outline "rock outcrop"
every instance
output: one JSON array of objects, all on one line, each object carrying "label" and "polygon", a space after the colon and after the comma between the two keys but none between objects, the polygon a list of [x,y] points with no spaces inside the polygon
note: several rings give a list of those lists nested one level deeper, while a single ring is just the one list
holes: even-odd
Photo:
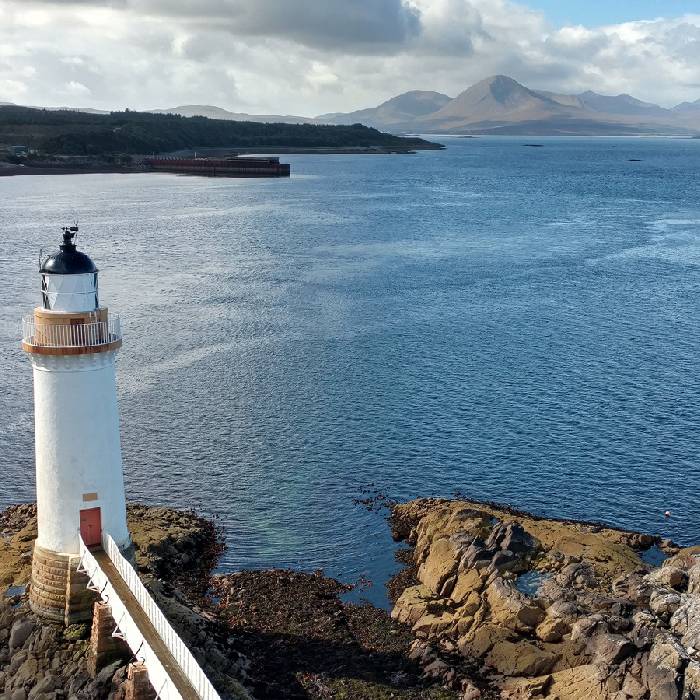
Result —
[{"label": "rock outcrop", "polygon": [[[488,681],[491,691],[505,698],[557,697],[561,700],[635,699],[666,700],[700,700],[700,552],[695,549],[684,550],[646,535],[589,524],[549,520],[487,504],[436,499],[425,499],[394,506],[391,519],[394,538],[410,543],[417,581],[403,590],[397,598],[391,616],[412,626],[416,649],[432,649],[431,663],[441,659],[445,666],[444,680],[450,686],[464,689],[464,697],[476,698],[474,680]],[[664,547],[670,557],[656,570],[642,561],[640,553],[654,544]]]}]

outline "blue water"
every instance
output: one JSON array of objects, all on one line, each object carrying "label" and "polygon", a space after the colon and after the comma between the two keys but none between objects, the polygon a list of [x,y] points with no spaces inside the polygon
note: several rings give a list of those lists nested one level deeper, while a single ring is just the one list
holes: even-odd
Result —
[{"label": "blue water", "polygon": [[193,506],[219,516],[230,541],[222,568],[289,566],[320,568],[349,582],[366,575],[376,583],[362,595],[382,603],[383,581],[394,568],[390,538],[382,517],[352,503],[368,483],[397,498],[461,492],[551,515],[591,519],[663,534],[684,543],[700,542],[697,494],[700,487],[700,185],[700,141],[660,139],[538,139],[544,148],[526,148],[531,138],[444,139],[449,149],[406,156],[291,156],[291,180],[212,180],[162,174],[0,178],[2,297],[0,505],[33,498],[31,371],[18,345],[16,322],[38,301],[37,247],[58,240],[58,226],[79,215],[81,241],[100,266],[102,301],[121,313],[126,337],[119,361],[119,387],[128,496],[151,503]]}]

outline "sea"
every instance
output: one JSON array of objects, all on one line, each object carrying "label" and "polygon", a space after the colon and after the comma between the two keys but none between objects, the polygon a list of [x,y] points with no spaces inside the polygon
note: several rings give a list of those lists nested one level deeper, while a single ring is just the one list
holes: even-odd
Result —
[{"label": "sea", "polygon": [[20,319],[39,302],[38,256],[58,244],[61,226],[79,221],[79,245],[99,264],[101,302],[120,314],[125,338],[117,363],[126,488],[130,500],[196,510],[214,517],[228,538],[220,571],[278,567],[323,571],[346,582],[365,581],[352,595],[386,607],[385,581],[398,568],[384,510],[357,502],[374,495],[398,500],[453,495],[502,502],[546,516],[587,519],[663,535],[687,546],[700,542],[700,140],[657,138],[440,137],[447,149],[406,155],[292,155],[290,179],[219,179],[161,174],[0,177],[0,343],[0,506],[34,499],[32,376],[29,360],[20,349]]}]

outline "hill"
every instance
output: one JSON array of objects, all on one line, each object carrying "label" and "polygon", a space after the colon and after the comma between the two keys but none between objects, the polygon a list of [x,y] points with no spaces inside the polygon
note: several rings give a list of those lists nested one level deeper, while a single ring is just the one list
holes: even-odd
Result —
[{"label": "hill", "polygon": [[293,115],[275,115],[253,114],[232,112],[223,108],[211,105],[182,105],[168,108],[148,110],[149,113],[164,114],[177,114],[185,117],[202,116],[212,119],[216,119],[236,121],[248,121],[272,123],[288,123],[292,124],[315,123],[318,121],[312,118]]},{"label": "hill", "polygon": [[248,148],[253,147],[288,148],[357,148],[399,151],[440,147],[420,138],[403,138],[358,124],[347,126],[248,122],[135,112],[113,112],[105,115],[73,111],[53,111],[11,106],[0,107],[0,147],[15,144],[23,144],[47,154],[58,155],[150,154],[202,147]]},{"label": "hill", "polygon": [[435,112],[451,101],[450,97],[439,92],[415,90],[407,92],[392,98],[373,108],[359,110],[348,113],[330,113],[316,117],[317,122],[340,124],[350,124],[358,122],[379,128],[387,128],[396,130],[405,129],[410,129],[416,119]]}]

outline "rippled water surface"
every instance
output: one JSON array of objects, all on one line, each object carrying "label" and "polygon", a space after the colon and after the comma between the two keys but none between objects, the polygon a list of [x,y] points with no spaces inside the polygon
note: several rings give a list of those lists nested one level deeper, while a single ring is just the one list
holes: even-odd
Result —
[{"label": "rippled water surface", "polygon": [[524,148],[527,139],[449,139],[447,151],[405,156],[291,156],[291,180],[224,180],[155,174],[0,178],[2,373],[0,456],[0,505],[34,498],[31,370],[18,345],[16,323],[38,301],[37,253],[40,245],[58,241],[58,226],[79,214],[81,244],[98,261],[102,301],[121,313],[125,334],[118,372],[128,496],[151,503],[196,507],[219,516],[230,540],[222,568],[288,566],[323,569],[350,582],[364,574],[376,582],[367,597],[382,602],[382,582],[394,567],[390,537],[381,516],[357,506],[352,501],[370,483],[395,498],[450,494],[457,489],[475,498],[499,500],[544,514],[593,519],[664,534],[684,543],[700,542],[697,495],[700,484],[700,350],[700,141],[649,139],[544,139],[544,148]]}]

